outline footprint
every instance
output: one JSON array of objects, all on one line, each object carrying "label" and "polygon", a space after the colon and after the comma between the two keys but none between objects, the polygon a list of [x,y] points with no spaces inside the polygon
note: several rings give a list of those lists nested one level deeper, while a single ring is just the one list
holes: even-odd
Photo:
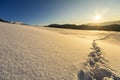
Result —
[{"label": "footprint", "polygon": [[120,80],[120,76],[118,74],[117,75],[115,71],[105,64],[109,61],[107,60],[103,57],[102,56],[103,51],[102,50],[97,44],[96,41],[99,40],[103,40],[107,38],[113,34],[109,34],[111,35],[108,35],[103,38],[97,39],[92,41],[94,42],[92,44],[93,48],[91,48],[92,50],[88,56],[88,60],[87,58],[86,62],[83,63],[83,69],[81,70],[80,71],[78,75],[78,80]]}]

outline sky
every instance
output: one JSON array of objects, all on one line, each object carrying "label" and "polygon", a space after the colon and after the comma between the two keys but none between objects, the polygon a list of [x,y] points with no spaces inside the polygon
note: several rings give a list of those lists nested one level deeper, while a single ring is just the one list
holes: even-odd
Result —
[{"label": "sky", "polygon": [[10,21],[18,21],[23,22],[28,24],[39,25],[56,24],[80,24],[93,23],[94,21],[94,17],[98,15],[100,16],[101,20],[99,20],[100,22],[109,21],[113,21],[120,20],[120,0],[0,0],[0,18]]}]

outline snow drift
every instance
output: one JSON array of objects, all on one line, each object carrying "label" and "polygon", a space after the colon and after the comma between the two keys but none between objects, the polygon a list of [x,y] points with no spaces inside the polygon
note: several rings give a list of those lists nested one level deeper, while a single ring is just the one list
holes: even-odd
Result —
[{"label": "snow drift", "polygon": [[[64,30],[60,30],[55,29],[54,31],[51,31],[39,28],[31,27],[26,25],[22,25],[6,23],[0,22],[0,80],[96,80],[94,79],[99,80],[101,79],[106,80],[120,80],[119,76],[120,72],[120,63],[119,65],[120,58],[119,51],[120,53],[119,44],[118,46],[119,42],[118,40],[120,39],[118,33],[114,33],[114,34],[110,40],[106,39],[101,41],[101,40],[96,42],[96,39],[103,39],[106,35],[110,34],[110,32],[90,31],[78,31]],[[53,32],[56,31],[57,30],[57,32]],[[66,35],[63,34],[68,34]],[[115,40],[118,39],[117,41]]]},{"label": "snow drift", "polygon": [[120,53],[119,55],[120,49],[119,50],[120,46],[120,41],[119,43],[120,37],[120,32],[108,31],[102,31],[86,30],[80,30],[64,29],[52,28],[48,28],[42,27],[42,29],[45,29],[53,31],[64,34],[70,36],[78,37],[79,38],[83,38],[88,40],[93,41],[91,45],[92,45],[91,50],[89,53],[89,54],[85,60],[80,64],[83,66],[80,70],[79,74],[78,75],[78,80],[120,80],[120,67],[119,63],[120,59]]},{"label": "snow drift", "polygon": [[80,63],[83,59],[84,61],[85,56],[88,55],[90,47],[91,47],[91,41],[74,37],[67,36],[62,34],[58,34],[58,33],[45,30],[27,26],[23,25],[19,25],[15,24],[4,23],[0,22],[0,80],[76,80],[78,79],[77,75],[80,69]]}]

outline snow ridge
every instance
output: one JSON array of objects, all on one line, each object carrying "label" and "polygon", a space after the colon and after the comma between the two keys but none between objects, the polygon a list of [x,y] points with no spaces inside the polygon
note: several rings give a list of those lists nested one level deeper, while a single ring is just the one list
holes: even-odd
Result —
[{"label": "snow ridge", "polygon": [[83,69],[81,70],[80,71],[78,75],[78,80],[120,80],[120,76],[119,73],[118,75],[116,71],[110,68],[107,64],[109,61],[103,57],[105,56],[101,55],[103,54],[103,50],[97,45],[96,41],[100,40],[104,40],[108,38],[112,35],[114,34],[110,34],[102,38],[93,40],[92,46],[94,47],[90,49],[92,49],[92,50],[88,56],[88,57],[85,62],[82,63]]}]

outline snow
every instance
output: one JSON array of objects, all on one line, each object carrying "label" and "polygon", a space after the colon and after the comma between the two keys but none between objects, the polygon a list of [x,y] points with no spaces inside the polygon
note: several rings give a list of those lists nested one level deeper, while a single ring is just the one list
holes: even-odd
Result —
[{"label": "snow", "polygon": [[[50,28],[46,28],[40,27],[42,28],[33,27],[25,25],[12,24],[0,22],[0,80],[82,80],[89,80],[85,77],[87,77],[91,80],[93,80],[89,78],[99,78],[94,75],[94,74],[99,75],[103,73],[105,74],[101,76],[103,76],[103,80],[113,80],[113,78],[119,78],[116,80],[119,80],[120,68],[119,57],[120,57],[119,53],[120,51],[119,42],[120,36],[119,38],[119,33],[114,32],[100,31],[78,30],[62,29]],[[101,68],[98,68],[90,65],[90,59],[93,59],[97,57],[94,57],[90,56],[90,53],[94,53],[96,55],[97,52],[100,52],[101,54],[102,55],[98,56],[105,64],[101,64],[99,61],[94,64]],[[103,40],[99,40],[94,42],[94,40],[102,38],[112,33],[111,37],[106,38]],[[93,74],[90,76],[89,72]]]},{"label": "snow", "polygon": [[[0,22],[0,67],[0,80],[77,80],[77,75],[80,69],[80,63],[88,54],[90,50],[89,50],[91,46],[91,41],[74,37],[67,36],[62,34],[58,34],[58,33],[45,30],[27,26],[21,25],[4,23]],[[87,45],[84,47],[82,46]]]},{"label": "snow", "polygon": [[[96,78],[96,80],[101,80],[100,78],[102,77],[103,80],[120,80],[120,62],[119,64],[120,58],[120,45],[119,47],[120,43],[119,41],[120,39],[120,32],[108,31],[102,31],[86,30],[78,30],[66,29],[52,28],[40,27],[43,29],[49,30],[60,33],[70,36],[79,37],[77,38],[82,38],[93,41],[93,44],[90,44],[94,46],[93,47],[90,52],[86,61],[82,63],[83,67],[80,71],[79,76],[78,74],[79,80],[93,80],[93,78]],[[95,65],[98,67],[96,68],[97,67],[92,68],[91,66],[92,66]],[[101,61],[105,63],[104,64],[102,63],[101,65]],[[98,55],[97,57],[98,53],[100,53],[99,57]],[[92,55],[94,54],[95,56]],[[95,59],[95,63],[94,61]],[[97,63],[96,61],[97,59]],[[92,61],[92,65],[91,63]]]}]

